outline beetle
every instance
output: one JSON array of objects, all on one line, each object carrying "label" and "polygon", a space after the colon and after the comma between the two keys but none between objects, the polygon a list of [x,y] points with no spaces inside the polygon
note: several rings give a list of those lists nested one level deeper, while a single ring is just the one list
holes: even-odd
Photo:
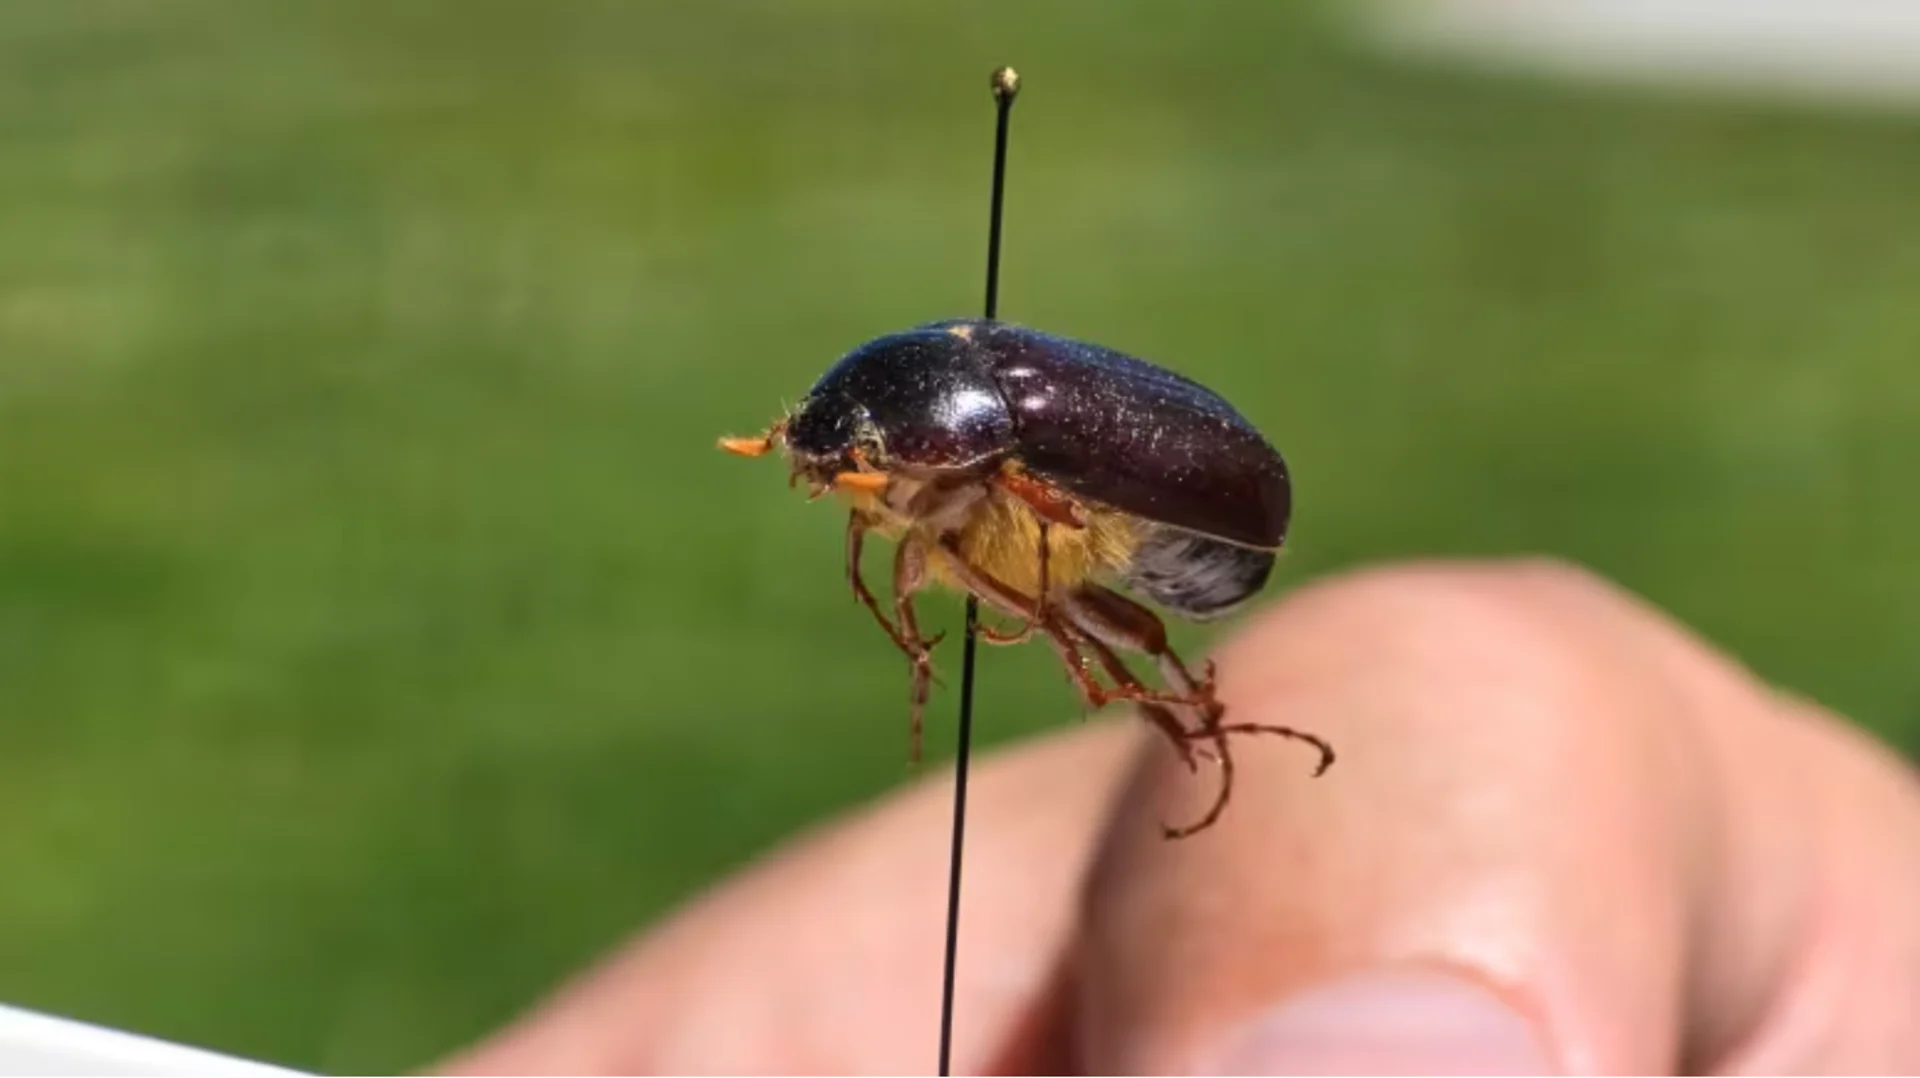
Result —
[{"label": "beetle", "polygon": [[[1213,621],[1239,608],[1268,582],[1293,513],[1291,481],[1284,458],[1253,425],[1216,393],[1183,376],[1112,349],[997,320],[974,318],[933,322],[871,340],[840,358],[787,414],[758,436],[721,438],[721,449],[753,458],[781,448],[790,462],[790,486],[805,482],[814,498],[836,492],[849,503],[845,569],[853,593],[912,664],[911,754],[917,762],[937,636],[922,637],[913,599],[931,583],[958,589],[1019,624],[1015,629],[980,628],[981,640],[1006,646],[1039,635],[1053,647],[1089,707],[1130,700],[1164,733],[1189,770],[1197,769],[1194,746],[1221,766],[1216,799],[1197,823],[1165,832],[1179,838],[1214,824],[1231,796],[1233,768],[1226,735],[1264,733],[1305,741],[1319,751],[1318,776],[1334,761],[1331,747],[1314,735],[1279,726],[1225,722],[1211,660],[1198,677],[1169,645],[1165,625],[1152,610],[1114,587],[1130,590],[1188,621]],[[863,541],[871,533],[894,540],[892,617],[861,576]],[[1153,690],[1129,670],[1121,650],[1151,657],[1168,689]],[[1113,683],[1103,685],[1091,669],[1097,665]]]}]

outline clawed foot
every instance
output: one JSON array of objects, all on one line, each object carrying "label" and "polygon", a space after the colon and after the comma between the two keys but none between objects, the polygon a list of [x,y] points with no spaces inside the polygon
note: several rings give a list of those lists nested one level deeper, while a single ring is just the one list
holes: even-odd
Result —
[{"label": "clawed foot", "polygon": [[[1235,734],[1263,734],[1301,741],[1318,750],[1319,760],[1311,776],[1318,778],[1325,773],[1335,761],[1335,753],[1328,743],[1316,735],[1281,726],[1249,723],[1222,724],[1215,720],[1198,730],[1184,731],[1174,742],[1191,769],[1193,755],[1203,756],[1220,764],[1221,776],[1219,789],[1207,812],[1195,823],[1182,827],[1162,826],[1163,836],[1169,840],[1189,837],[1212,826],[1222,815],[1231,797],[1235,773],[1234,764],[1227,745],[1227,736]],[[1193,745],[1201,740],[1211,744]]]}]

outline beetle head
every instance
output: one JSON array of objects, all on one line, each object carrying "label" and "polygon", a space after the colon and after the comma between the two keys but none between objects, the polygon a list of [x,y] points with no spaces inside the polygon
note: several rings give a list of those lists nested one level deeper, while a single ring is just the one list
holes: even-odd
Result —
[{"label": "beetle head", "polygon": [[884,442],[869,413],[859,402],[842,394],[821,394],[816,392],[808,395],[785,423],[784,440],[795,475],[806,480],[817,490],[831,485],[836,475],[861,470],[862,465],[875,466],[885,460]]}]

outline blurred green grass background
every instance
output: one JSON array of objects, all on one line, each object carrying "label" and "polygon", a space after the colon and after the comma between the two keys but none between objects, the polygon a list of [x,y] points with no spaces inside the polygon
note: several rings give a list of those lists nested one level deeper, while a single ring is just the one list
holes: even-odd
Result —
[{"label": "blurred green grass background", "polygon": [[[904,779],[904,666],[843,589],[839,514],[789,493],[776,464],[722,458],[713,436],[757,429],[843,350],[875,334],[977,307],[995,63],[1016,62],[1029,81],[1014,128],[1003,313],[1156,358],[1216,386],[1277,438],[1299,475],[1298,538],[1275,595],[1322,572],[1395,555],[1548,551],[1586,562],[1669,607],[1761,670],[1911,745],[1920,733],[1920,365],[1920,134],[1912,124],[1603,95],[1386,67],[1344,50],[1294,4],[753,3],[48,1],[0,5],[0,998],[305,1067],[366,1072],[415,1066],[494,1025],[645,920],[806,821],[885,791]],[[991,652],[982,683],[982,738],[997,742],[1072,720],[1076,704],[1043,652]],[[932,744],[950,736],[951,693],[935,698]]]}]

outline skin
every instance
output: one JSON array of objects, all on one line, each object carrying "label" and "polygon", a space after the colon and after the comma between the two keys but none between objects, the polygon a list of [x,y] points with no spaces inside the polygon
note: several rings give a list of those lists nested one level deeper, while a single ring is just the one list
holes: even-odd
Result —
[{"label": "skin", "polygon": [[[1158,827],[1208,793],[1136,717],[1073,725],[975,765],[956,1035],[955,1073],[1217,1073],[1257,1065],[1272,1073],[1497,1073],[1503,1063],[1480,1056],[1497,1038],[1395,1037],[1386,1018],[1340,1033],[1257,1038],[1254,1022],[1293,1002],[1357,999],[1346,985],[1450,985],[1507,1024],[1501,1038],[1538,1053],[1512,1069],[1567,1073],[1918,1073],[1920,1062],[1920,781],[1897,756],[1811,703],[1777,692],[1645,604],[1574,568],[1530,562],[1402,565],[1326,580],[1257,615],[1218,653],[1222,699],[1245,721],[1281,722],[1326,736],[1341,759],[1322,779],[1309,779],[1311,751],[1280,741],[1241,739],[1236,797],[1218,826],[1189,841],[1164,842]],[[950,786],[936,778],[799,838],[687,906],[518,1022],[442,1066],[458,1073],[930,1073],[934,1061]]]}]

